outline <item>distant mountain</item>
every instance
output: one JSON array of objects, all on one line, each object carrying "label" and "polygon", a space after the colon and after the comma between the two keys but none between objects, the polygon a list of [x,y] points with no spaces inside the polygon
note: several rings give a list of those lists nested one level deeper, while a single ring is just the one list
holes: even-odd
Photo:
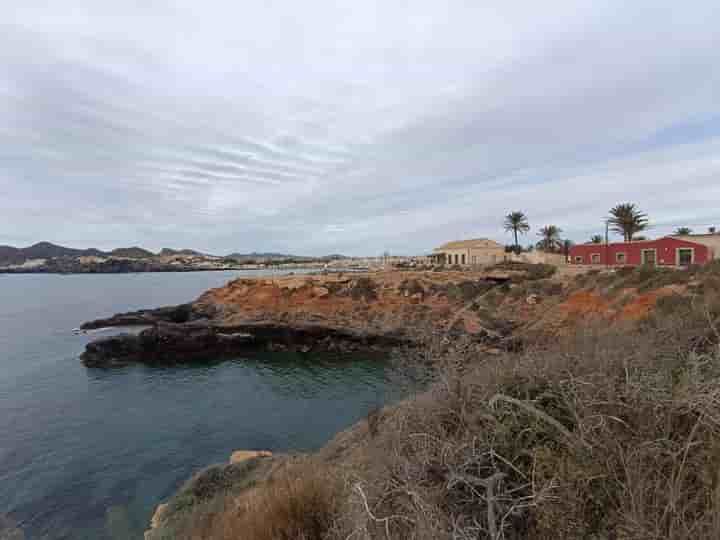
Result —
[{"label": "distant mountain", "polygon": [[113,256],[127,258],[145,258],[154,257],[153,253],[140,247],[118,248],[108,253],[95,248],[83,249],[76,249],[58,245],[47,242],[41,242],[25,248],[17,248],[10,246],[0,246],[0,266],[21,264],[30,259],[49,259],[61,257],[71,257],[73,258],[87,256],[104,257]]},{"label": "distant mountain", "polygon": [[183,249],[177,250],[169,248],[163,248],[159,253],[160,256],[207,256],[207,255],[197,251],[189,249]]},{"label": "distant mountain", "polygon": [[[105,252],[95,248],[83,249],[76,249],[45,242],[40,242],[25,248],[19,248],[11,246],[0,246],[0,266],[19,265],[30,259],[50,259],[62,257],[70,257],[74,258],[84,256],[106,257],[111,256],[122,258],[145,259],[157,256],[150,251],[137,246],[115,249],[110,252]],[[341,259],[345,257],[341,255],[331,255],[320,257],[299,256],[274,252],[253,252],[251,253],[232,253],[224,258],[240,261],[297,261],[295,262]],[[178,249],[164,248],[160,251],[159,256],[190,256],[209,257],[213,256],[189,249]]]},{"label": "distant mountain", "polygon": [[111,251],[110,255],[115,257],[130,258],[141,259],[146,258],[150,258],[155,256],[155,254],[149,251],[139,247],[135,246],[134,247],[124,248],[118,248]]},{"label": "distant mountain", "polygon": [[0,265],[22,264],[26,259],[20,249],[10,246],[0,246]]},{"label": "distant mountain", "polygon": [[295,259],[308,258],[306,257],[298,257],[293,255],[269,252],[254,252],[250,253],[233,253],[226,256],[228,258],[239,260],[252,259]]},{"label": "distant mountain", "polygon": [[31,259],[43,259],[60,257],[99,256],[107,255],[101,251],[93,248],[89,249],[77,249],[69,248],[46,242],[40,242],[26,248],[16,248],[9,246],[0,246],[0,264],[6,265],[11,264],[21,264],[25,261]]}]

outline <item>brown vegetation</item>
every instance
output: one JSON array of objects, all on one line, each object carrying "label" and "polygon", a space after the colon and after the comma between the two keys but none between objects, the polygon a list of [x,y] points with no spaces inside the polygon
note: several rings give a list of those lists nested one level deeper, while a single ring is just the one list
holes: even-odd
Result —
[{"label": "brown vegetation", "polygon": [[340,481],[328,471],[308,464],[288,463],[264,482],[261,489],[250,489],[237,498],[226,496],[221,497],[217,512],[209,518],[205,508],[196,509],[191,519],[192,527],[188,538],[275,540],[322,540],[328,537],[336,522],[341,508]]},{"label": "brown vegetation", "polygon": [[[223,488],[220,506],[200,505],[192,512],[192,538],[226,540],[352,539],[449,540],[481,539],[708,540],[720,538],[720,285],[716,267],[683,275],[661,275],[644,270],[587,276],[555,305],[575,324],[563,340],[527,342],[522,352],[487,355],[463,351],[462,347],[430,346],[437,381],[429,390],[394,407],[374,412],[367,420],[339,436],[320,453],[278,471],[239,493]],[[629,307],[643,305],[641,319],[619,316]],[[606,293],[610,288],[630,290],[628,303]],[[559,294],[555,286],[538,284],[538,293]],[[509,293],[499,303],[518,301]],[[634,291],[646,284],[643,295]]]}]

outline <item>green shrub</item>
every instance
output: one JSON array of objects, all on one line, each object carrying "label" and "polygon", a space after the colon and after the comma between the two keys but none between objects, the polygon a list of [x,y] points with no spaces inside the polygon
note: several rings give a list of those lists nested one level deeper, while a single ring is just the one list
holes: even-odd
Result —
[{"label": "green shrub", "polygon": [[675,293],[669,295],[663,296],[657,300],[656,308],[659,313],[665,315],[675,314],[688,312],[692,306],[692,299],[686,296]]},{"label": "green shrub", "polygon": [[481,296],[497,285],[494,282],[481,280],[479,281],[473,281],[467,280],[457,283],[449,284],[445,289],[445,293],[450,301],[456,303],[466,303]]},{"label": "green shrub", "polygon": [[351,285],[350,294],[354,301],[364,299],[369,302],[376,300],[378,296],[376,291],[377,285],[373,280],[367,277],[360,277]]}]

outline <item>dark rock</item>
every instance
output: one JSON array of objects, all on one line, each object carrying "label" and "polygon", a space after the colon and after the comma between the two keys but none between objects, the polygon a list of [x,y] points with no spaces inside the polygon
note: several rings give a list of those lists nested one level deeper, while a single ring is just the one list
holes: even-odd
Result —
[{"label": "dark rock", "polygon": [[251,323],[229,327],[213,326],[204,320],[184,323],[160,323],[137,334],[122,334],[97,340],[87,345],[80,359],[89,367],[117,366],[133,362],[141,362],[149,364],[170,364],[199,361],[211,361],[222,355],[262,350],[329,351],[381,350],[405,343],[398,335],[383,335],[340,329],[319,325],[289,325],[273,323]]},{"label": "dark rock", "polygon": [[109,318],[99,319],[82,324],[80,328],[84,330],[111,327],[126,326],[142,326],[153,325],[161,322],[172,323],[183,323],[198,320],[207,319],[210,315],[208,311],[189,303],[175,306],[170,306],[154,309],[140,310],[132,312],[117,314]]},{"label": "dark rock", "polygon": [[189,323],[185,324],[161,323],[143,331],[139,335],[125,334],[105,338],[89,343],[81,357],[82,362],[89,367],[113,366],[126,364],[132,362],[142,362],[152,364],[170,364],[203,360],[208,360],[225,353],[236,352],[254,345],[253,337],[243,333],[218,333],[217,329],[206,324]]},{"label": "dark rock", "polygon": [[121,334],[119,335],[102,338],[88,344],[85,351],[81,356],[83,363],[90,367],[122,365],[132,362],[141,355],[142,351],[141,343],[138,336],[130,334]]}]

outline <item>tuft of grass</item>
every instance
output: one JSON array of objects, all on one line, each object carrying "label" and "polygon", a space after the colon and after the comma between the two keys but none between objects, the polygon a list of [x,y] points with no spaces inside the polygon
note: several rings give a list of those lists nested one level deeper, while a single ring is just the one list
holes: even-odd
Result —
[{"label": "tuft of grass", "polygon": [[369,302],[378,299],[377,288],[377,284],[371,279],[367,277],[360,277],[351,285],[350,294],[353,300],[357,300],[364,299]]},{"label": "tuft of grass", "polygon": [[192,531],[189,538],[215,540],[327,540],[339,515],[342,485],[335,475],[331,475],[327,470],[307,464],[290,464],[263,483],[262,487],[248,492],[236,500],[226,499],[224,508],[209,520],[193,519],[199,526]]},{"label": "tuft of grass", "polygon": [[449,284],[446,289],[446,295],[451,302],[458,303],[466,303],[478,297],[496,286],[493,282],[485,281],[474,281],[467,280],[454,284]]},{"label": "tuft of grass", "polygon": [[515,281],[532,280],[543,279],[551,277],[557,272],[557,268],[555,265],[540,263],[530,263],[505,261],[497,264],[489,268],[492,270],[507,270],[524,272],[524,276],[515,277]]}]

